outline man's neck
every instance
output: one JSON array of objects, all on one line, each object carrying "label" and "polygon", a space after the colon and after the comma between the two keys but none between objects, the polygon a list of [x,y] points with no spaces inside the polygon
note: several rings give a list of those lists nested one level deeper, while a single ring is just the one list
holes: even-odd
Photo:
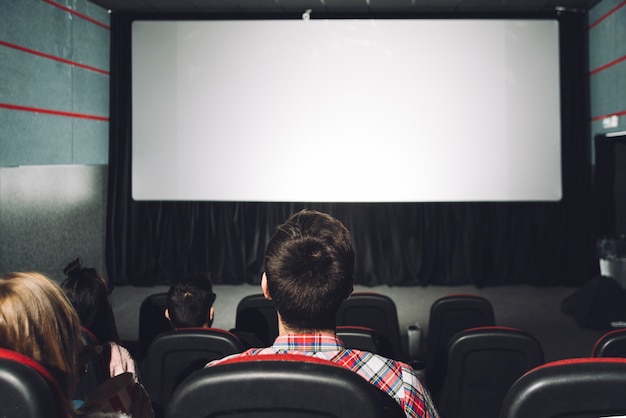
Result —
[{"label": "man's neck", "polygon": [[278,327],[279,335],[298,334],[318,334],[336,336],[335,329],[295,329],[291,328],[283,322],[279,315],[278,323]]}]

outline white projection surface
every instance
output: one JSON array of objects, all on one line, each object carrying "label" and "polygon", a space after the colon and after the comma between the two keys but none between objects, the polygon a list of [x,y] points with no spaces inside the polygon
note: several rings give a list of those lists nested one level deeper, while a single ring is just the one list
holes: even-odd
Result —
[{"label": "white projection surface", "polygon": [[135,200],[172,200],[297,202],[546,201],[561,199],[561,153],[558,22],[554,20],[531,20],[313,19],[307,20],[144,21],[135,21],[132,30],[132,195]]}]

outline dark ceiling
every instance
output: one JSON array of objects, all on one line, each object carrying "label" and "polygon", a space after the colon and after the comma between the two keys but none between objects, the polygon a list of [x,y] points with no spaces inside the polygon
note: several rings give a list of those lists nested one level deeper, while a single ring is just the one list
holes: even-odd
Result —
[{"label": "dark ceiling", "polygon": [[111,11],[120,11],[146,13],[204,13],[227,14],[278,14],[301,13],[311,8],[311,17],[315,17],[315,13],[326,14],[340,13],[369,14],[384,13],[403,14],[440,13],[448,14],[493,13],[503,14],[538,13],[552,12],[556,10],[587,11],[601,0],[90,0],[91,2]]}]

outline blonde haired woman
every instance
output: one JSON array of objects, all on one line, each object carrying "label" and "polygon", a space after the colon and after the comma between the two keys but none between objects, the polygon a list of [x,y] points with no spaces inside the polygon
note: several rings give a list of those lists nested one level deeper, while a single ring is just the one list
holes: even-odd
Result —
[{"label": "blonde haired woman", "polygon": [[[69,417],[83,414],[75,411],[71,403],[72,398],[78,378],[79,365],[78,360],[81,348],[81,332],[79,319],[71,303],[58,285],[40,273],[32,272],[15,272],[0,276],[0,347],[21,353],[37,361],[47,368],[58,381],[67,399]],[[148,397],[139,396],[134,405],[132,417],[141,418],[153,416]],[[97,412],[85,416],[102,417],[124,417],[124,414],[102,414]]]}]

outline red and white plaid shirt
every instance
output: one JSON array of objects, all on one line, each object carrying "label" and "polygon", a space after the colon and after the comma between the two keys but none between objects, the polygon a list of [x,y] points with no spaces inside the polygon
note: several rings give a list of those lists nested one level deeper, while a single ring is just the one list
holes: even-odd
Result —
[{"label": "red and white plaid shirt", "polygon": [[256,348],[209,363],[208,366],[212,366],[232,357],[287,353],[305,355],[328,360],[351,370],[355,372],[375,386],[390,395],[399,402],[408,417],[419,418],[438,418],[438,414],[428,392],[413,371],[407,364],[368,352],[352,349],[346,349],[339,337],[323,334],[290,334],[277,337],[273,345],[266,348]]}]

